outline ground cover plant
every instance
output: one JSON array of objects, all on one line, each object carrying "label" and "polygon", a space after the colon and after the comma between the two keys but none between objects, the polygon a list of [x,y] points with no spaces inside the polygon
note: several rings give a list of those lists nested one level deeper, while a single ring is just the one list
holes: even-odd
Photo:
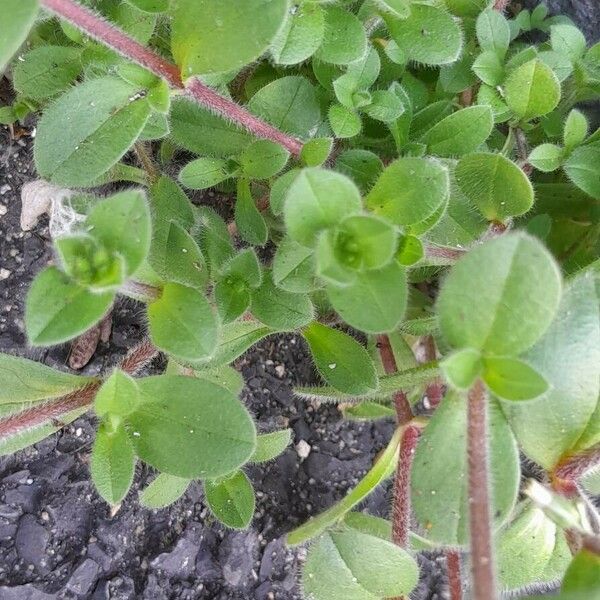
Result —
[{"label": "ground cover plant", "polygon": [[[324,385],[295,390],[308,401],[335,402],[349,419],[397,419],[396,431],[368,474],[342,501],[287,535],[289,544],[310,544],[301,583],[307,599],[362,600],[408,597],[418,581],[417,552],[435,550],[446,552],[451,598],[495,599],[504,591],[528,594],[546,584],[560,582],[562,600],[600,598],[600,518],[590,498],[600,492],[600,137],[579,105],[600,96],[600,45],[588,48],[583,34],[565,17],[548,17],[545,8],[508,13],[505,2],[481,0],[304,0],[3,0],[0,68],[7,68],[17,97],[0,111],[0,121],[10,125],[38,112],[34,156],[46,192],[28,195],[29,217],[49,211],[56,261],[37,275],[28,293],[25,325],[31,346],[48,346],[79,338],[103,320],[119,294],[144,304],[149,336],[105,377],[74,376],[16,356],[0,354],[0,453],[8,454],[35,443],[91,410],[97,416],[98,430],[91,456],[91,477],[104,500],[117,507],[129,490],[138,459],[159,472],[139,500],[153,509],[177,501],[192,480],[202,480],[209,510],[226,526],[244,529],[252,519],[255,495],[243,465],[271,460],[290,444],[290,429],[258,434],[253,419],[238,397],[244,382],[231,363],[259,340],[280,332],[298,332],[305,339]],[[390,476],[395,482],[389,521],[355,510],[366,496]],[[185,191],[215,188],[230,194],[235,219],[228,223],[211,207],[192,203]],[[160,351],[169,358],[165,374],[135,377]],[[522,480],[520,453],[539,468],[536,480]],[[176,158],[185,162],[176,180],[168,176]]]}]

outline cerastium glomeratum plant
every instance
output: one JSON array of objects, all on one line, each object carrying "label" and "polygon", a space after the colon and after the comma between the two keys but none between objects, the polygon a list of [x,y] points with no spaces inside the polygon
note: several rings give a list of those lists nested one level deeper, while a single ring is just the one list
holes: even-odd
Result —
[{"label": "cerastium glomeratum plant", "polygon": [[[0,448],[3,455],[33,444],[92,409],[100,422],[91,457],[91,475],[102,498],[117,507],[131,486],[136,460],[144,461],[160,473],[139,499],[154,509],[178,500],[193,479],[203,481],[206,502],[217,519],[232,528],[248,527],[254,510],[254,492],[243,466],[273,459],[290,444],[290,429],[258,434],[252,417],[238,398],[243,382],[231,363],[259,340],[280,332],[296,332],[305,339],[324,386],[296,389],[301,399],[338,403],[347,419],[396,419],[397,429],[371,469],[341,501],[287,535],[290,545],[310,543],[301,581],[306,599],[369,600],[408,597],[418,581],[417,553],[436,549],[446,553],[451,600],[458,600],[466,586],[475,600],[489,600],[560,581],[562,600],[600,599],[600,519],[589,498],[600,491],[600,136],[580,106],[600,97],[600,44],[588,48],[581,32],[565,17],[549,17],[544,7],[518,12],[495,0],[1,0],[0,61],[16,91],[13,104],[0,108],[0,120],[9,125],[38,113],[34,153],[38,175],[54,195],[51,205],[55,262],[37,275],[28,293],[25,322],[30,345],[47,346],[81,338],[106,317],[119,294],[144,304],[149,336],[104,377],[76,377],[15,356],[0,355]],[[394,478],[389,521],[355,510],[362,500],[387,478]],[[235,206],[230,224],[208,205],[192,204],[184,191],[217,187]],[[135,376],[159,351],[169,358],[165,374]],[[539,480],[521,481],[520,453],[539,467]],[[166,175],[184,160],[177,181]],[[93,192],[109,183],[114,194]]]}]

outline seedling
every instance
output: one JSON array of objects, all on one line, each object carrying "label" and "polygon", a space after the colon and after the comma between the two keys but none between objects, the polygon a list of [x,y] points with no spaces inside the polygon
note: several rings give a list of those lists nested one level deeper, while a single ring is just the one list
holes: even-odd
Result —
[{"label": "seedling", "polygon": [[[348,419],[397,419],[397,429],[370,471],[342,501],[288,534],[289,544],[310,543],[301,583],[308,599],[370,600],[407,597],[418,582],[417,552],[436,549],[446,552],[451,599],[459,600],[466,580],[474,600],[494,600],[503,591],[530,590],[561,581],[563,600],[600,597],[599,517],[587,496],[600,491],[600,262],[600,137],[577,104],[600,97],[600,44],[588,49],[582,33],[566,17],[548,17],[545,7],[505,16],[506,1],[337,0],[3,0],[0,64],[11,75],[16,100],[0,110],[1,121],[10,124],[36,112],[35,161],[39,177],[68,191],[57,195],[53,214],[72,217],[53,228],[56,261],[36,276],[28,294],[25,323],[30,345],[48,346],[76,339],[105,318],[119,294],[144,303],[149,335],[117,368],[101,377],[76,377],[15,356],[0,355],[0,451],[5,455],[37,442],[92,409],[99,422],[90,471],[100,495],[116,507],[130,490],[136,460],[152,465],[159,474],[139,500],[154,509],[177,501],[192,480],[203,481],[207,506],[226,527],[246,528],[254,512],[254,492],[243,466],[276,458],[290,443],[290,430],[260,433],[238,397],[244,382],[230,364],[261,339],[280,332],[295,332],[304,337],[324,386],[296,389],[298,396],[338,404]],[[389,477],[394,479],[389,521],[355,510],[363,499]],[[204,204],[193,204],[184,190],[216,188],[234,204],[232,223]],[[543,470],[540,482],[521,483],[520,452]],[[135,376],[159,351],[169,358],[165,374]],[[94,191],[109,182],[119,191],[107,196]],[[166,175],[184,161],[177,181]],[[523,33],[539,31],[537,46]]]}]

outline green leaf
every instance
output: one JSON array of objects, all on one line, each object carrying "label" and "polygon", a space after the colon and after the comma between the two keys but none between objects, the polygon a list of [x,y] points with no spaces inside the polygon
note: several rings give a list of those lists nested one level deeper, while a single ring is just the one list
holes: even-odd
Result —
[{"label": "green leaf", "polygon": [[178,178],[181,184],[190,189],[194,189],[201,190],[212,187],[233,176],[235,174],[230,169],[229,162],[223,159],[207,157],[202,157],[188,163],[180,172]]},{"label": "green leaf", "polygon": [[483,362],[483,378],[486,384],[495,395],[506,400],[517,401],[530,400],[538,397],[548,391],[549,387],[548,383],[542,375],[524,361],[517,359],[501,357],[484,357]]},{"label": "green leaf", "polygon": [[575,556],[569,566],[563,580],[561,591],[566,593],[581,592],[585,594],[589,594],[590,598],[596,595],[600,590],[600,556],[583,547]]},{"label": "green leaf", "polygon": [[340,154],[337,159],[335,165],[335,169],[341,173],[352,179],[363,193],[368,191],[374,184],[383,170],[383,164],[380,158],[375,154],[367,150],[359,149],[349,149]]},{"label": "green leaf", "polygon": [[398,458],[398,449],[402,432],[397,429],[386,447],[376,460],[372,467],[353,489],[338,502],[325,511],[289,533],[286,540],[289,545],[297,545],[320,535],[329,527],[342,519],[354,507],[365,499],[378,486],[394,472]]},{"label": "green leaf", "polygon": [[588,127],[589,127],[587,119],[583,113],[576,109],[570,111],[565,124],[563,135],[563,140],[565,148],[572,149],[579,145],[584,141],[588,134]]},{"label": "green leaf", "polygon": [[[351,247],[352,253],[344,252],[344,238],[337,228],[331,228],[321,233],[319,239],[315,253],[316,273],[320,281],[326,283],[343,286],[349,285],[355,282],[357,278],[357,271],[360,266],[360,257],[354,252],[355,248]],[[351,242],[352,246],[356,245]]]},{"label": "green leaf", "polygon": [[600,144],[595,144],[576,147],[564,163],[564,171],[572,182],[579,188],[596,200],[600,200],[600,170],[598,166],[600,159]]},{"label": "green leaf", "polygon": [[582,57],[586,51],[586,40],[583,34],[578,28],[571,24],[567,23],[560,23],[550,27],[550,42],[553,50],[567,56],[572,61],[576,61]]},{"label": "green leaf", "polygon": [[406,235],[401,238],[395,258],[400,265],[405,266],[411,266],[419,262],[424,257],[425,251],[422,242],[418,237],[411,235]]},{"label": "green leaf", "polygon": [[349,419],[361,421],[394,418],[396,415],[395,409],[375,401],[363,401],[355,405],[344,407],[343,414],[346,419]]},{"label": "green leaf", "polygon": [[256,449],[249,462],[258,463],[267,462],[274,459],[278,456],[283,453],[290,443],[292,438],[292,429],[286,429],[264,434],[257,435],[257,444]]},{"label": "green leaf", "polygon": [[500,59],[504,58],[508,49],[511,39],[509,23],[500,11],[491,8],[487,8],[477,17],[476,26],[476,33],[480,48],[484,51],[488,51],[492,52]]},{"label": "green leaf", "polygon": [[289,153],[280,145],[272,141],[263,139],[254,142],[245,148],[240,157],[240,165],[245,175],[251,178],[258,179],[267,179],[275,175],[283,169],[289,158]]},{"label": "green leaf", "polygon": [[158,13],[167,11],[169,7],[170,0],[126,0],[142,11],[153,13],[158,12]]},{"label": "green leaf", "polygon": [[245,179],[239,178],[237,186],[237,199],[235,205],[235,222],[240,235],[244,240],[253,245],[264,246],[268,239],[268,230],[264,218],[258,209],[252,195],[249,182]]},{"label": "green leaf", "polygon": [[211,307],[206,298],[197,290],[175,283],[167,283],[163,288],[161,297],[147,306],[147,310],[150,328],[150,336],[154,344],[162,350],[184,360],[198,360],[210,358],[215,350],[218,339],[218,323]]},{"label": "green leaf", "polygon": [[72,282],[55,267],[48,267],[35,278],[28,292],[25,313],[25,324],[29,342],[35,346],[46,346],[62,343],[79,335],[96,323],[106,314],[113,302],[114,293],[108,292],[95,294],[90,292],[85,288]]},{"label": "green leaf", "polygon": [[210,510],[218,520],[228,527],[236,529],[243,529],[249,526],[255,509],[255,497],[253,487],[247,476],[241,471],[237,471],[233,476],[217,481],[204,481],[205,498]]},{"label": "green leaf", "polygon": [[298,76],[287,76],[273,81],[256,92],[249,101],[248,107],[253,113],[267,121],[279,129],[289,134],[304,137],[310,137],[321,123],[321,110],[315,88],[306,78]]},{"label": "green leaf", "polygon": [[333,147],[333,138],[316,138],[306,142],[303,146],[301,152],[300,157],[306,167],[317,167],[323,164],[329,156]]},{"label": "green leaf", "polygon": [[394,121],[402,115],[405,109],[401,100],[392,92],[388,90],[376,90],[371,95],[371,103],[362,110],[373,119],[388,123]]},{"label": "green leaf", "polygon": [[501,584],[504,589],[513,590],[542,582],[548,583],[561,579],[570,560],[570,554],[564,533],[544,513],[541,509],[525,502],[519,509],[516,518],[499,533],[497,539],[497,552],[498,572]]},{"label": "green leaf", "polygon": [[447,380],[456,388],[460,390],[465,390],[470,388],[483,371],[483,364],[481,354],[475,350],[466,348],[451,354],[444,359],[440,365]]},{"label": "green leaf", "polygon": [[318,59],[328,63],[344,65],[358,60],[367,53],[367,36],[362,24],[355,15],[337,6],[328,6],[325,10],[325,18],[324,35],[322,43],[315,55]]},{"label": "green leaf", "polygon": [[153,255],[150,262],[151,266],[159,276],[165,280],[202,290],[208,281],[208,270],[203,256],[197,244],[189,233],[179,224],[175,221],[171,221],[168,225],[168,231],[162,252],[158,249]]},{"label": "green leaf", "polygon": [[275,63],[283,65],[292,65],[297,64],[311,57],[321,45],[325,30],[325,20],[323,11],[319,5],[314,3],[295,5],[295,11],[289,14],[287,19],[272,43],[270,51]]},{"label": "green leaf", "polygon": [[479,210],[486,219],[492,221],[503,221],[508,218],[526,213],[531,209],[534,199],[534,193],[533,188],[528,178],[516,164],[501,154],[483,153],[477,153],[465,156],[458,163],[455,170],[455,178],[462,191]]},{"label": "green leaf", "polygon": [[407,18],[410,14],[411,8],[409,0],[375,0],[375,4],[380,11],[386,12],[395,17],[402,18]]},{"label": "green leaf", "polygon": [[[38,123],[34,149],[34,154],[37,170],[41,176],[58,185],[75,187],[89,185],[117,163],[133,144],[143,129],[150,113],[149,106],[139,89],[116,77],[102,77],[89,80],[75,87],[59,98],[46,109]],[[88,111],[80,108],[89,107]]]},{"label": "green leaf", "polygon": [[214,295],[218,313],[223,323],[229,323],[234,321],[244,313],[249,308],[251,297],[250,292],[246,284],[242,281],[231,278],[227,278],[217,282],[214,288]]},{"label": "green leaf", "polygon": [[334,104],[329,109],[328,114],[329,122],[334,133],[337,138],[350,138],[359,134],[362,127],[362,122],[359,115],[355,111],[340,104]]},{"label": "green leaf", "polygon": [[549,143],[543,143],[532,150],[527,160],[536,169],[543,172],[551,172],[557,170],[561,165],[564,153],[562,147]]},{"label": "green leaf", "polygon": [[[415,453],[411,481],[413,510],[425,538],[444,545],[462,545],[468,542],[469,502],[467,474],[467,402],[458,393],[450,392],[442,401],[423,432]],[[489,461],[492,511],[495,528],[503,523],[511,513],[518,495],[520,474],[518,448],[510,429],[496,402],[492,401],[488,404],[489,432]]]},{"label": "green leaf", "polygon": [[381,269],[357,273],[357,281],[346,287],[338,287],[331,284],[327,286],[327,295],[334,308],[349,325],[367,333],[379,333],[392,331],[397,327],[404,315],[407,298],[406,273],[397,263],[393,262]]},{"label": "green leaf", "polygon": [[248,412],[235,396],[220,386],[200,379],[176,376],[157,376],[139,379],[141,402],[135,412],[128,417],[129,431],[137,454],[145,462],[163,472],[188,479],[221,477],[237,469],[250,459],[256,447],[256,436],[254,424]]},{"label": "green leaf", "polygon": [[397,230],[387,221],[371,215],[351,215],[343,220],[338,228],[337,241],[337,248],[341,261],[347,266],[354,269],[375,269],[383,267],[391,261],[397,246]]},{"label": "green leaf", "polygon": [[234,256],[235,252],[227,226],[221,217],[212,209],[205,206],[197,207],[196,225],[194,235],[206,259],[211,270],[218,270],[229,260]]},{"label": "green leaf", "polygon": [[270,273],[265,273],[262,284],[252,295],[251,310],[253,315],[260,321],[271,328],[284,331],[291,331],[307,325],[313,318],[313,307],[307,294],[293,293],[277,288],[274,284]]},{"label": "green leaf", "polygon": [[213,357],[210,362],[210,367],[215,367],[221,365],[228,364],[232,362],[260,340],[276,332],[276,330],[256,322],[234,322],[223,326],[221,332],[221,336],[219,344]]},{"label": "green leaf", "polygon": [[0,378],[2,382],[0,389],[0,405],[43,400],[61,396],[85,387],[94,381],[94,378],[72,375],[56,370],[34,361],[0,352]]},{"label": "green leaf", "polygon": [[94,404],[95,413],[100,417],[112,416],[117,417],[125,417],[134,411],[139,401],[139,391],[136,381],[126,373],[117,369],[112,374],[103,384],[95,397]]},{"label": "green leaf", "polygon": [[166,115],[158,112],[152,112],[149,117],[139,137],[139,141],[151,141],[163,139],[169,135],[170,131],[169,123]]},{"label": "green leaf", "polygon": [[308,343],[315,366],[325,381],[339,391],[350,394],[364,394],[376,390],[378,386],[378,380],[374,364],[365,348],[350,336],[340,331],[323,325],[317,322],[313,322],[301,332]]},{"label": "green leaf", "polygon": [[126,495],[132,485],[135,466],[135,457],[133,448],[124,427],[120,426],[113,431],[107,425],[101,424],[97,432],[95,441],[92,451],[90,464],[92,480],[100,495],[112,506],[118,505]]},{"label": "green leaf", "polygon": [[144,192],[140,190],[129,190],[118,193],[95,204],[91,210],[86,220],[85,225],[95,238],[99,240],[108,251],[121,255],[125,260],[127,276],[134,274],[147,256],[150,247],[151,229],[150,213]]},{"label": "green leaf", "polygon": [[444,157],[455,156],[460,156],[476,150],[489,136],[493,128],[494,122],[492,111],[488,106],[478,105],[461,109],[443,119],[437,123],[423,135],[420,141],[427,145],[429,153]]},{"label": "green leaf", "polygon": [[506,80],[504,88],[504,97],[508,106],[515,114],[524,119],[530,119],[542,116],[552,111],[558,105],[561,94],[560,83],[551,68],[538,59],[534,59],[518,67],[511,72]]},{"label": "green leaf", "polygon": [[273,280],[276,286],[289,292],[298,293],[311,292],[316,288],[315,273],[314,254],[312,250],[284,236],[277,249],[273,260],[272,271]]},{"label": "green leaf", "polygon": [[594,423],[600,388],[598,377],[598,365],[600,361],[600,304],[596,278],[589,269],[575,278],[565,290],[560,307],[552,324],[544,336],[523,358],[545,377],[552,388],[541,398],[525,403],[505,402],[502,406],[523,451],[530,458],[547,470],[551,470],[563,454],[575,447],[588,427]]},{"label": "green leaf", "polygon": [[274,215],[279,215],[283,212],[283,208],[287,192],[292,183],[300,171],[299,169],[294,168],[275,179],[271,186],[269,204],[271,211]]},{"label": "green leaf", "polygon": [[3,23],[2,30],[0,34],[0,72],[4,71],[6,66],[26,38],[37,17],[39,6],[39,0],[4,0],[3,5]]},{"label": "green leaf", "polygon": [[13,86],[18,93],[33,100],[42,101],[52,97],[68,89],[82,71],[81,56],[81,50],[77,48],[58,46],[42,46],[32,50],[23,56],[21,60],[16,62],[13,71]]},{"label": "green leaf", "polygon": [[386,218],[398,225],[409,225],[421,222],[429,217],[447,202],[450,189],[448,170],[440,163],[431,159],[407,157],[396,160],[387,167],[380,176],[366,198],[366,206],[376,214]]},{"label": "green leaf", "polygon": [[328,600],[332,598],[343,598],[347,600],[378,600],[385,597],[407,596],[416,585],[418,580],[418,568],[416,562],[407,552],[391,542],[353,530],[329,532],[322,535],[309,549],[303,573],[303,586],[305,595],[315,600]]},{"label": "green leaf", "polygon": [[319,168],[308,168],[302,170],[294,180],[287,193],[284,208],[284,219],[288,233],[292,239],[308,247],[314,246],[318,233],[322,230],[338,224],[343,217],[357,213],[361,210],[362,204],[359,191],[349,178],[337,173]]},{"label": "green leaf", "polygon": [[449,344],[458,349],[471,348],[499,355],[518,355],[533,345],[548,328],[557,310],[561,293],[561,282],[560,273],[552,257],[539,241],[523,233],[512,233],[487,242],[473,249],[457,262],[447,278],[438,297],[437,308],[441,330]]},{"label": "green leaf", "polygon": [[63,270],[69,278],[96,293],[111,290],[115,291],[126,280],[126,267],[122,255],[110,253],[90,235],[70,235],[57,238],[54,243]]},{"label": "green leaf", "polygon": [[289,8],[289,0],[245,0],[242,5],[234,0],[173,0],[171,8],[172,24],[171,47],[176,63],[180,66],[184,79],[196,74],[216,73],[236,70],[255,60],[266,51],[282,26]]},{"label": "green leaf", "polygon": [[505,73],[503,62],[494,51],[488,50],[481,53],[475,60],[472,66],[473,72],[485,83],[491,86],[497,86],[501,84],[504,79]]},{"label": "green leaf", "polygon": [[139,498],[141,505],[147,508],[156,509],[164,508],[172,504],[182,497],[191,483],[190,479],[175,476],[164,473],[161,473],[141,492]]},{"label": "green leaf", "polygon": [[438,7],[418,4],[411,4],[411,15],[405,19],[394,18],[387,15],[383,16],[391,36],[405,54],[408,59],[430,65],[441,65],[451,63],[458,59],[462,49],[463,42],[461,29],[450,13]]},{"label": "green leaf", "polygon": [[566,55],[550,50],[538,52],[537,57],[548,66],[550,67],[557,77],[560,82],[564,81],[573,73],[573,65]]},{"label": "green leaf", "polygon": [[224,119],[197,104],[183,98],[173,100],[170,118],[172,136],[175,142],[187,150],[196,154],[223,157],[228,157],[239,154],[253,139],[251,135]]}]

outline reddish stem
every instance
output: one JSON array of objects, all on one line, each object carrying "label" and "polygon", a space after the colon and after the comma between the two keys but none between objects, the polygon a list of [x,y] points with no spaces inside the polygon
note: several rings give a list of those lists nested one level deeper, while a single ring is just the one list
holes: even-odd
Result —
[{"label": "reddish stem", "polygon": [[445,553],[447,565],[448,584],[450,596],[450,600],[462,600],[461,562],[460,552],[458,550],[448,549]]},{"label": "reddish stem", "polygon": [[477,380],[468,393],[468,424],[467,428],[469,496],[470,516],[469,514],[471,562],[474,600],[493,600],[497,598],[495,575],[493,560],[488,464],[487,401],[485,389],[481,380]]},{"label": "reddish stem", "polygon": [[[397,366],[390,341],[387,335],[383,334],[377,337],[377,344],[384,369],[386,374],[394,374],[397,370]],[[398,391],[393,395],[394,404],[396,409],[398,424],[403,425],[409,422],[413,417],[412,409],[404,392]]]},{"label": "reddish stem", "polygon": [[500,12],[504,12],[509,4],[511,0],[496,0],[493,6],[494,9]]},{"label": "reddish stem", "polygon": [[[95,381],[82,388],[65,395],[42,404],[36,405],[28,409],[0,420],[0,438],[11,436],[47,423],[77,409],[86,407],[91,405],[98,390],[102,384],[102,381]],[[129,352],[120,365],[121,369],[130,374],[134,374],[156,356],[158,351],[149,340],[144,340]]]},{"label": "reddish stem", "polygon": [[80,5],[74,0],[41,0],[44,7],[69,22],[94,39],[119,53],[126,58],[142,66],[161,78],[165,79],[172,89],[185,90],[187,96],[203,106],[238,125],[259,137],[269,139],[282,145],[292,154],[298,156],[302,148],[302,142],[282,132],[259,119],[244,108],[219,94],[195,78],[190,79],[184,84],[177,66],[136,41],[123,31],[97,15],[92,11]]},{"label": "reddish stem", "polygon": [[399,455],[394,483],[394,499],[392,515],[392,539],[394,543],[406,549],[409,541],[411,506],[410,481],[411,471],[414,455],[421,431],[417,426],[410,425],[405,428],[400,444]]},{"label": "reddish stem", "polygon": [[580,478],[589,470],[600,464],[600,443],[589,449],[562,459],[555,468],[552,475],[554,479],[562,481],[571,482],[575,485]]}]

